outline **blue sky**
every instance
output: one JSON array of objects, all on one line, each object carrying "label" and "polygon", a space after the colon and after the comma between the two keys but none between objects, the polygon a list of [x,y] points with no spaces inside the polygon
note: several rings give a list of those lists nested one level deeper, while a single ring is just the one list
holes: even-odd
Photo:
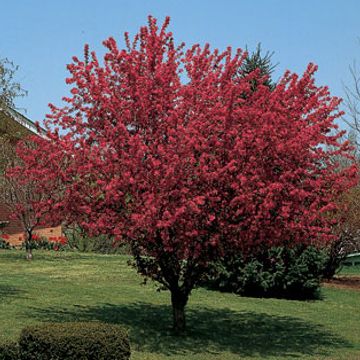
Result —
[{"label": "blue sky", "polygon": [[223,49],[228,45],[243,48],[247,45],[250,50],[255,48],[257,43],[261,42],[263,50],[274,51],[273,61],[279,63],[275,73],[276,79],[287,69],[301,74],[309,62],[315,62],[320,66],[316,77],[318,85],[328,85],[334,95],[344,96],[342,83],[350,83],[348,66],[356,59],[360,62],[360,1],[356,0],[311,0],[259,0],[255,1],[231,0],[135,0],[131,1],[119,0],[86,1],[82,0],[30,0],[12,1],[2,1],[0,57],[7,57],[19,65],[18,79],[29,92],[27,98],[18,101],[18,105],[27,109],[26,115],[33,120],[41,121],[47,112],[49,101],[60,106],[62,97],[69,92],[64,80],[67,75],[66,66],[74,55],[82,55],[83,45],[88,42],[91,48],[101,54],[103,53],[102,41],[112,35],[123,45],[123,32],[128,31],[133,35],[140,26],[145,24],[149,13],[161,20],[168,14],[172,19],[170,27],[177,42],[185,41],[187,45],[209,42],[212,47]]}]

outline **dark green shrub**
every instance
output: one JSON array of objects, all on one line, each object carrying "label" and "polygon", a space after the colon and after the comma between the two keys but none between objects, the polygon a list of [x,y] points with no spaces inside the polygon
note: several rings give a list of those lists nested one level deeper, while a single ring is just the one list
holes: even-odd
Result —
[{"label": "dark green shrub", "polygon": [[84,252],[94,252],[106,254],[121,254],[128,255],[130,254],[130,250],[128,245],[115,242],[112,236],[106,235],[90,236],[83,230],[79,227],[69,228],[64,231],[68,240],[68,245],[71,249],[75,249]]},{"label": "dark green shrub", "polygon": [[12,247],[7,241],[0,237],[0,249],[4,249],[9,250],[7,249],[12,249]]},{"label": "dark green shrub", "polygon": [[[32,242],[27,246],[30,246],[32,250],[52,250],[52,245],[47,239],[43,238],[39,239],[41,240],[34,241],[30,241]],[[21,245],[21,249],[26,249],[26,244],[24,241]]]},{"label": "dark green shrub", "polygon": [[12,342],[8,341],[10,342],[1,343],[0,346],[0,360],[18,360],[19,358],[19,348],[17,343],[16,342]]},{"label": "dark green shrub", "polygon": [[207,287],[221,291],[232,292],[245,296],[264,297],[275,297],[293,299],[308,299],[317,298],[327,256],[326,252],[313,246],[303,247],[299,246],[294,248],[276,247],[253,256],[245,258],[241,256],[228,255],[220,261],[211,265],[203,283]]},{"label": "dark green shrub", "polygon": [[[69,247],[66,245],[64,245],[58,242],[50,241],[44,237],[39,238],[41,239],[35,241],[31,241],[31,242],[30,246],[32,250],[52,250],[59,251],[67,249]],[[21,245],[21,249],[26,249],[26,244],[24,241]]]},{"label": "dark green shrub", "polygon": [[8,240],[9,239],[9,235],[4,233],[3,232],[1,229],[6,226],[7,222],[0,222],[0,249],[10,249],[14,248],[5,240]]},{"label": "dark green shrub", "polygon": [[31,326],[22,330],[19,343],[21,360],[128,360],[130,357],[130,347],[128,335],[126,330],[120,326],[95,322],[74,322],[70,323],[46,323],[36,326]]}]

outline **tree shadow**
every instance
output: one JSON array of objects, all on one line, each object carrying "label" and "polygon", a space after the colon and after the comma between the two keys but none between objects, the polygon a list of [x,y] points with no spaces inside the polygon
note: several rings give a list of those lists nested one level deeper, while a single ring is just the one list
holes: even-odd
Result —
[{"label": "tree shadow", "polygon": [[14,298],[19,298],[24,292],[24,291],[12,286],[1,284],[0,285],[0,303],[5,301],[6,300]]},{"label": "tree shadow", "polygon": [[19,262],[30,265],[34,264],[35,266],[38,262],[57,263],[65,263],[76,262],[84,260],[92,261],[92,258],[86,254],[73,252],[60,251],[56,252],[52,250],[38,250],[34,249],[33,252],[33,260],[30,261],[26,260],[26,250],[10,251],[5,254],[1,254],[1,263],[10,263]]},{"label": "tree shadow", "polygon": [[171,310],[169,306],[151,304],[140,302],[138,303],[121,305],[107,304],[92,307],[76,306],[70,309],[63,308],[31,309],[29,316],[41,321],[65,322],[70,321],[90,321],[94,320],[124,325],[129,328],[132,348],[141,352],[161,353],[170,356],[175,354],[187,356],[199,353],[220,353],[226,351],[243,356],[254,356],[264,358],[272,356],[287,356],[298,357],[306,355],[327,355],[339,348],[350,348],[351,344],[319,325],[289,316],[278,316],[252,312],[236,312],[229,309],[215,309],[202,307],[188,308],[187,312],[188,328],[187,333],[182,336],[174,336],[169,327],[171,323]]}]

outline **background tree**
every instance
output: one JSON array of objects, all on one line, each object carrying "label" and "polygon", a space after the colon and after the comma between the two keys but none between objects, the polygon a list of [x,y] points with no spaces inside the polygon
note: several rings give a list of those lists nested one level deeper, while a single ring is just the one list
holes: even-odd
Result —
[{"label": "background tree", "polygon": [[[244,59],[239,72],[240,76],[246,78],[255,71],[259,71],[259,76],[263,79],[262,84],[267,86],[272,89],[275,87],[275,83],[272,78],[272,74],[277,65],[272,63],[272,57],[274,53],[270,53],[268,50],[264,55],[261,48],[260,42],[257,46],[256,50],[251,53],[247,51],[247,55]],[[254,91],[258,85],[255,79],[253,79],[251,84]]]},{"label": "background tree", "polygon": [[348,126],[350,127],[351,131],[351,139],[357,150],[358,151],[360,147],[359,137],[360,135],[360,76],[358,67],[355,61],[349,66],[349,70],[351,77],[351,85],[344,85],[345,95],[345,101],[344,101],[347,111],[347,116],[344,116],[343,119]]},{"label": "background tree", "polygon": [[344,85],[345,97],[344,102],[346,110],[346,114],[341,119],[348,125],[349,129],[347,136],[349,141],[353,147],[353,153],[355,161],[359,164],[360,160],[360,141],[359,143],[360,135],[360,75],[358,67],[355,60],[352,65],[349,66],[349,70],[351,78],[351,83],[348,85]]},{"label": "background tree", "polygon": [[[33,230],[39,223],[39,219],[34,208],[34,204],[39,202],[41,196],[39,192],[35,193],[32,182],[25,182],[20,171],[16,177],[6,174],[9,169],[22,164],[16,153],[16,145],[22,134],[10,132],[0,133],[0,204],[5,207],[11,212],[13,217],[21,222],[25,235],[24,239],[27,251],[27,258],[32,259],[32,248]],[[14,63],[6,58],[0,60],[0,115],[5,117],[9,116],[8,110],[17,108],[15,102],[17,98],[25,96],[27,93],[16,79],[16,72],[19,68]],[[30,147],[30,142],[24,142],[24,147]]]},{"label": "background tree", "polygon": [[229,48],[223,52],[195,45],[185,52],[184,45],[175,46],[172,33],[167,30],[169,19],[159,29],[154,18],[150,17],[148,26],[140,29],[133,42],[125,35],[126,49],[119,49],[114,39],[110,38],[103,43],[108,50],[102,66],[93,52],[82,61],[75,57],[68,67],[71,74],[67,81],[72,87],[67,106],[60,108],[51,105],[52,112],[47,119],[47,139],[33,138],[36,148],[19,151],[23,162],[22,176],[36,183],[40,192],[58,180],[61,190],[50,201],[53,216],[62,215],[68,223],[74,222],[89,232],[109,234],[130,245],[138,272],[155,280],[170,291],[173,310],[174,328],[178,333],[185,329],[185,308],[191,292],[207,269],[209,262],[222,256],[225,249],[241,249],[244,255],[264,246],[306,244],[321,244],[334,239],[331,221],[322,213],[337,210],[336,197],[351,185],[356,170],[352,168],[339,169],[338,164],[330,162],[335,154],[348,156],[349,144],[339,142],[341,134],[330,135],[336,117],[339,100],[330,96],[328,88],[316,87],[313,78],[316,66],[310,64],[302,77],[287,72],[273,90],[263,83],[268,79],[257,70],[246,75],[240,71],[246,55],[240,50],[233,51]]},{"label": "background tree", "polygon": [[[339,201],[345,206],[342,207],[343,211],[337,216],[341,216],[343,220],[337,230],[339,234],[338,238],[329,245],[329,257],[324,274],[327,279],[331,279],[341,267],[343,260],[351,253],[360,251],[360,187],[359,182],[350,192],[340,197]],[[353,159],[359,167],[360,133],[360,76],[357,64],[355,60],[349,68],[351,78],[351,84],[344,86],[345,94],[344,105],[345,103],[346,113],[341,119],[347,124],[350,129],[347,136],[349,142],[353,147]],[[349,165],[349,160],[342,164],[344,167]]]},{"label": "background tree", "polygon": [[16,98],[25,96],[27,93],[15,79],[16,72],[19,68],[14,63],[6,58],[0,60],[0,110],[4,110],[8,107],[12,108],[16,108],[15,103]]},{"label": "background tree", "polygon": [[328,244],[327,249],[328,257],[324,269],[323,277],[326,279],[332,279],[337,272],[341,270],[343,262],[349,254],[360,251],[359,215],[360,207],[360,190],[359,185],[357,185],[347,193],[340,197],[338,201],[342,204],[342,211],[336,216],[340,216],[343,219],[335,229],[338,235],[333,241]]},{"label": "background tree", "polygon": [[[1,138],[0,143],[0,154],[2,175],[0,177],[0,201],[1,205],[6,207],[11,215],[12,219],[20,221],[22,227],[24,232],[24,240],[26,251],[26,258],[31,261],[33,257],[32,251],[36,237],[34,231],[39,225],[43,225],[44,212],[46,212],[48,207],[45,204],[53,192],[48,190],[41,192],[32,179],[30,182],[22,173],[22,163],[16,152],[16,144],[19,140],[8,135]],[[22,145],[23,150],[32,148],[34,146],[30,141],[22,140]]]}]

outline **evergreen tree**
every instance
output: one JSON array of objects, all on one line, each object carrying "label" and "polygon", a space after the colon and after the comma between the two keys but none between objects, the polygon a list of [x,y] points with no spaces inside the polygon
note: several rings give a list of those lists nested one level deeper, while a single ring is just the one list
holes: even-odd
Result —
[{"label": "evergreen tree", "polygon": [[[249,51],[247,56],[244,60],[240,69],[240,76],[244,78],[259,68],[260,74],[259,74],[260,78],[264,78],[263,84],[269,86],[272,90],[276,85],[271,76],[274,70],[277,65],[272,63],[272,57],[274,53],[270,53],[268,50],[264,55],[262,52],[261,45],[260,42],[257,46],[256,50],[251,53]],[[255,91],[258,83],[256,79],[251,80],[252,84],[252,90]]]}]

